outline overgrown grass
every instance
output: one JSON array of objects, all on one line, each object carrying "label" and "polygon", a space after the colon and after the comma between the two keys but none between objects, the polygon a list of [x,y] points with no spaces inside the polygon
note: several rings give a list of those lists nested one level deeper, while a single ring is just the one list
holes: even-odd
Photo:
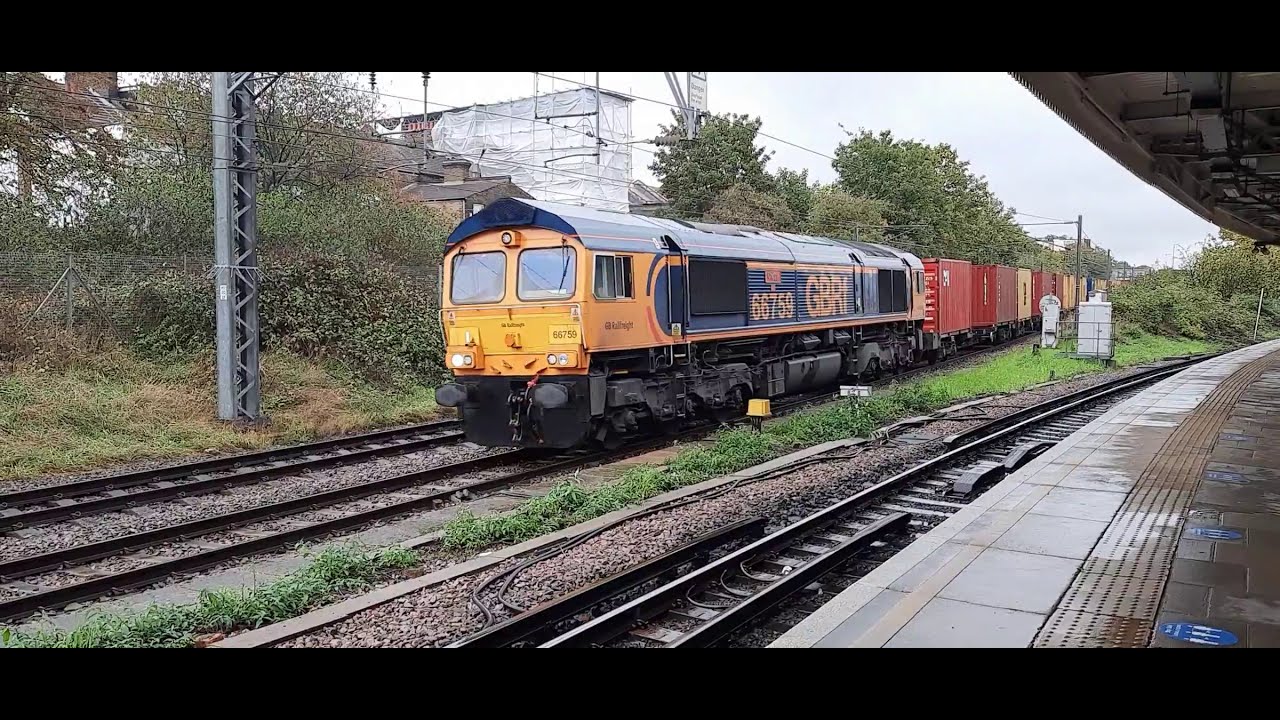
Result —
[{"label": "overgrown grass", "polygon": [[264,410],[272,422],[258,429],[239,430],[217,420],[213,359],[207,354],[166,363],[150,360],[129,351],[119,349],[81,358],[65,367],[15,363],[0,380],[0,480],[46,473],[82,469],[145,458],[170,458],[198,453],[260,447],[279,442],[292,442],[365,428],[418,421],[438,413],[430,387],[375,387],[339,365],[316,362],[280,351],[263,355]]},{"label": "overgrown grass", "polygon": [[0,632],[0,645],[14,647],[97,648],[134,647],[191,647],[199,635],[253,628],[295,617],[342,594],[367,588],[373,580],[393,570],[411,567],[419,561],[415,552],[398,547],[370,550],[354,545],[328,547],[317,554],[307,566],[274,582],[261,586],[203,591],[196,603],[185,605],[157,604],[137,613],[112,613],[96,615],[74,630],[51,629],[25,633],[6,629]]},{"label": "overgrown grass", "polygon": [[[964,399],[997,392],[1015,391],[1048,380],[1101,371],[1100,363],[1063,357],[1053,350],[1032,355],[1029,347],[1000,354],[985,363],[902,385],[857,403],[833,404],[766,424],[761,433],[741,428],[719,431],[709,445],[686,448],[662,466],[638,465],[626,470],[618,479],[589,489],[572,480],[560,483],[547,494],[527,501],[511,512],[498,515],[478,515],[464,511],[444,527],[444,545],[453,549],[476,548],[499,543],[517,543],[597,517],[680,487],[741,470],[797,449],[836,439],[865,436],[881,425],[910,415],[930,411]],[[1160,338],[1139,333],[1128,335],[1126,342],[1117,349],[1117,361],[1123,365],[1138,364],[1171,355],[1201,352],[1212,349],[1208,343]]]},{"label": "overgrown grass", "polygon": [[[1050,377],[1062,379],[1100,371],[1103,367],[1096,361],[1066,357],[1060,350],[1048,350],[1033,355],[1029,349],[999,354],[987,362],[921,380],[920,384],[926,387],[941,389],[954,398],[967,398],[999,392],[1017,391],[1034,384],[1047,381]],[[1132,366],[1171,356],[1208,352],[1218,347],[1212,343],[1189,339],[1175,339],[1147,334],[1139,330],[1126,328],[1119,333],[1115,359],[1119,366]]]}]

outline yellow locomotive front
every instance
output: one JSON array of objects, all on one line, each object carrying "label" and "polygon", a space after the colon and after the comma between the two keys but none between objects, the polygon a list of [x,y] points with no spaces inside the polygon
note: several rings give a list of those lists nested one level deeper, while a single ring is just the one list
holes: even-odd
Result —
[{"label": "yellow locomotive front", "polygon": [[469,441],[488,446],[539,446],[565,449],[582,443],[590,427],[588,356],[584,350],[581,317],[588,255],[576,239],[548,229],[524,227],[483,231],[451,246],[443,262],[441,317],[445,338],[446,361],[455,378],[435,391],[438,404],[460,409]]}]

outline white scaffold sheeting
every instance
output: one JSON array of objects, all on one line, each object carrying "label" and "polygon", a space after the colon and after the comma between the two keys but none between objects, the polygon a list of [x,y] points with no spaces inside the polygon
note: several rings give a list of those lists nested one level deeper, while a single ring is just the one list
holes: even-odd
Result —
[{"label": "white scaffold sheeting", "polygon": [[605,142],[596,152],[596,90],[586,88],[490,105],[480,105],[444,113],[432,130],[433,146],[440,152],[459,155],[477,165],[482,176],[510,175],[513,182],[537,199],[585,206],[604,210],[627,211],[631,168],[631,135],[630,100],[600,92],[599,135]]}]

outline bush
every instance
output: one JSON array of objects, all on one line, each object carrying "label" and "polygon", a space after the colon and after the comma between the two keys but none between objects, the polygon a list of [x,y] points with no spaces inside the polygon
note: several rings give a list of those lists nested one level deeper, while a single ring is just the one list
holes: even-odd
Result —
[{"label": "bush", "polygon": [[[433,288],[375,263],[337,255],[297,254],[263,261],[261,292],[261,341],[266,348],[283,348],[307,357],[337,359],[375,380],[394,383],[433,382],[443,376],[443,345]],[[213,345],[215,322],[211,281],[170,271],[152,276],[125,290],[131,316],[136,318],[135,343],[140,350],[152,356],[189,352]]]},{"label": "bush", "polygon": [[[1257,306],[1257,294],[1238,294],[1225,301],[1213,288],[1193,283],[1187,274],[1173,271],[1161,271],[1138,279],[1113,291],[1110,298],[1118,318],[1155,334],[1232,342],[1246,341],[1251,338]],[[1275,302],[1264,304],[1262,333],[1275,333],[1277,313]]]},{"label": "bush", "polygon": [[397,381],[411,379],[434,380],[443,375],[443,345],[433,288],[377,264],[334,255],[296,255],[264,263],[262,332],[264,344],[281,346],[306,356],[335,356],[375,379]]},{"label": "bush", "polygon": [[135,320],[134,338],[137,348],[146,355],[157,358],[174,353],[183,354],[212,346],[215,330],[215,313],[212,282],[175,271],[157,273],[121,290],[126,297],[125,302]]}]

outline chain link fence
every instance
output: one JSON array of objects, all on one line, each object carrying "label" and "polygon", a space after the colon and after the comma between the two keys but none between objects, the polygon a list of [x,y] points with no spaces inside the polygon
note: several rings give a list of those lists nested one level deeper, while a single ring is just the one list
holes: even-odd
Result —
[{"label": "chain link fence", "polygon": [[137,323],[139,308],[132,301],[130,289],[146,277],[163,272],[187,275],[194,284],[209,270],[210,258],[183,256],[160,257],[107,254],[49,254],[0,252],[0,299],[7,312],[6,324],[37,331],[58,327],[88,339],[107,337],[125,340]]},{"label": "chain link fence", "polygon": [[[213,257],[191,255],[154,256],[75,252],[63,254],[51,253],[0,252],[0,334],[19,335],[34,343],[39,336],[57,333],[59,345],[68,349],[95,349],[110,341],[128,342],[144,319],[163,316],[165,308],[149,306],[134,292],[144,280],[163,273],[198,288],[208,286],[210,307],[213,302],[212,286],[208,285]],[[388,268],[407,280],[436,307],[439,299],[438,268],[434,266],[393,265]]]}]

